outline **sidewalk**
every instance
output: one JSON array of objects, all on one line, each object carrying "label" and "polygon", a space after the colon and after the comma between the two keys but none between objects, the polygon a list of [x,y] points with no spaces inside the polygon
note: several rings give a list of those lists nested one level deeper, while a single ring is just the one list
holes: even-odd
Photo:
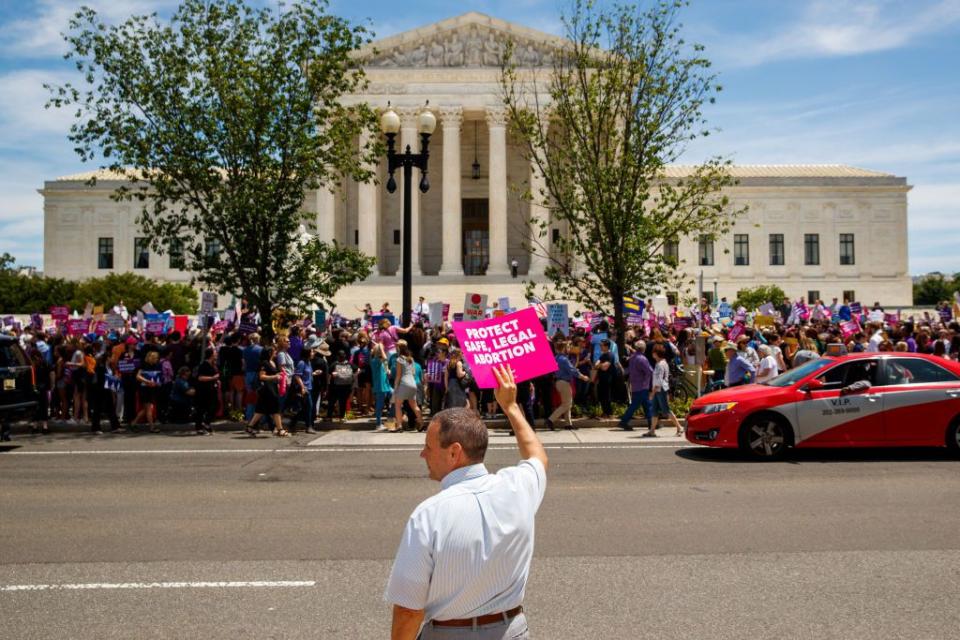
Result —
[{"label": "sidewalk", "polygon": [[[677,437],[672,427],[658,430],[658,437],[654,438],[641,437],[645,430],[636,428],[629,432],[614,428],[610,425],[602,425],[607,428],[600,427],[572,430],[562,429],[555,431],[537,428],[536,433],[545,446],[582,445],[670,445],[688,444],[684,437]],[[308,446],[329,447],[344,447],[423,446],[425,434],[412,431],[397,433],[377,433],[367,430],[351,430],[341,429],[326,432],[308,443]],[[515,441],[506,429],[491,429],[489,436],[489,447],[516,446]]]}]

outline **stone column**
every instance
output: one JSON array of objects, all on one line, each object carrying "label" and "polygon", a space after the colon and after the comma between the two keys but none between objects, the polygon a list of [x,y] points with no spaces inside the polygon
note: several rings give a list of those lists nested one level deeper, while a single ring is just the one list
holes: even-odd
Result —
[{"label": "stone column", "polygon": [[507,247],[507,183],[506,110],[500,107],[489,107],[486,111],[486,119],[489,130],[489,262],[486,274],[491,275],[504,275],[510,272]]},{"label": "stone column", "polygon": [[317,212],[316,225],[317,236],[324,242],[330,243],[335,239],[336,235],[335,217],[336,197],[335,192],[330,188],[335,189],[336,187],[332,185],[321,185],[316,192],[316,208]]},{"label": "stone column", "polygon": [[536,162],[531,159],[530,189],[532,198],[530,204],[530,232],[532,248],[528,272],[528,276],[542,276],[549,262],[548,257],[551,248],[552,234],[550,226],[549,210],[543,203],[547,200],[545,178],[537,166]]},{"label": "stone column", "polygon": [[442,276],[463,276],[462,257],[462,224],[460,128],[462,121],[462,106],[452,106],[439,109],[443,129],[442,170],[442,263],[439,273]]},{"label": "stone column", "polygon": [[[358,250],[367,255],[377,258],[377,264],[374,268],[373,275],[380,274],[380,265],[378,251],[378,185],[373,181],[358,184]],[[359,137],[359,149],[361,153],[370,140],[370,134],[369,130],[363,130]],[[376,171],[376,166],[372,166],[372,170]]]},{"label": "stone column", "polygon": [[[411,187],[411,274],[416,275],[422,275],[420,264],[420,193],[419,189],[420,175],[419,169],[414,168],[412,172]],[[421,150],[417,125],[417,117],[421,109],[417,107],[405,107],[395,109],[401,119],[401,135],[399,153],[405,153],[408,145],[412,153],[417,153]],[[404,191],[403,176],[402,169],[398,169],[396,177],[399,184],[398,194],[400,198],[399,202],[403,203]],[[397,276],[401,276],[403,260],[401,255],[401,266],[397,272]],[[401,225],[403,220],[402,203],[401,205]],[[404,228],[401,232],[407,232]]]}]

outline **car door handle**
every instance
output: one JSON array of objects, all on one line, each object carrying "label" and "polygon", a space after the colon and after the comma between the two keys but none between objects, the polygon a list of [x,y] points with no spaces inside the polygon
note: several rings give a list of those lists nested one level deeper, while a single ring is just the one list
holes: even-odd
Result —
[{"label": "car door handle", "polygon": [[866,398],[871,402],[876,402],[879,400],[879,396],[875,395],[867,395]]},{"label": "car door handle", "polygon": [[947,389],[946,394],[952,398],[960,398],[960,390],[948,390]]}]

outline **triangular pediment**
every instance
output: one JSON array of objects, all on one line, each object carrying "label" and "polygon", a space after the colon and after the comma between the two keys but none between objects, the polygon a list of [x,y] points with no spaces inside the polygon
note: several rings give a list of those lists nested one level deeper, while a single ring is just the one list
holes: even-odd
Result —
[{"label": "triangular pediment", "polygon": [[507,42],[514,44],[514,60],[519,67],[551,67],[554,52],[567,42],[562,38],[475,12],[462,15],[375,41],[360,51],[365,67],[423,68],[430,67],[499,67]]}]

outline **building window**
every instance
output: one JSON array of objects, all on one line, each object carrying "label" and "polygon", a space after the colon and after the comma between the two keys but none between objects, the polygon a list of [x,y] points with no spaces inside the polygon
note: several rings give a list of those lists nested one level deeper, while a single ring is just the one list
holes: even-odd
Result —
[{"label": "building window", "polygon": [[699,266],[714,266],[714,244],[713,240],[710,236],[702,235],[699,240]]},{"label": "building window", "polygon": [[807,304],[813,305],[817,303],[820,298],[820,294],[819,290],[808,290],[807,295]]},{"label": "building window", "polygon": [[150,256],[149,251],[149,242],[147,238],[143,237],[136,237],[134,240],[134,269],[148,269]]},{"label": "building window", "polygon": [[169,268],[172,269],[183,270],[185,266],[183,243],[182,240],[175,239],[170,241],[168,246],[169,264]]},{"label": "building window", "polygon": [[678,305],[679,296],[678,292],[667,292],[666,295],[668,305],[673,306]]},{"label": "building window", "polygon": [[560,230],[557,228],[553,228],[552,231],[552,243],[558,243],[560,240]]},{"label": "building window", "polygon": [[663,252],[664,261],[669,264],[675,266],[679,264],[679,239],[672,239],[665,242]]},{"label": "building window", "polygon": [[401,239],[400,230],[395,229],[393,232],[393,244],[395,245],[399,245],[401,241]]},{"label": "building window", "polygon": [[769,245],[770,265],[777,266],[783,266],[785,263],[784,236],[783,234],[769,234]]},{"label": "building window", "polygon": [[354,244],[357,245],[359,244],[359,230],[355,228],[354,233]]},{"label": "building window", "polygon": [[819,244],[819,234],[805,234],[804,239],[804,255],[805,265],[811,266],[812,265],[820,265]]},{"label": "building window", "polygon": [[206,265],[211,266],[215,265],[219,263],[220,255],[222,250],[222,246],[219,240],[214,239],[209,241],[205,244],[204,255],[204,260]]},{"label": "building window", "polygon": [[749,234],[734,234],[734,262],[735,266],[749,266]]},{"label": "building window", "polygon": [[856,302],[856,295],[854,290],[843,290],[843,302]]},{"label": "building window", "polygon": [[114,241],[112,237],[102,237],[98,239],[98,269],[113,269],[114,251]]},{"label": "building window", "polygon": [[854,234],[850,233],[840,234],[840,265],[855,265],[855,247]]},{"label": "building window", "polygon": [[705,299],[708,304],[713,305],[715,301],[713,291],[701,291],[701,298]]}]

